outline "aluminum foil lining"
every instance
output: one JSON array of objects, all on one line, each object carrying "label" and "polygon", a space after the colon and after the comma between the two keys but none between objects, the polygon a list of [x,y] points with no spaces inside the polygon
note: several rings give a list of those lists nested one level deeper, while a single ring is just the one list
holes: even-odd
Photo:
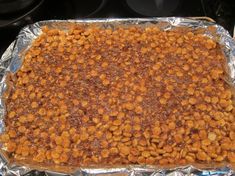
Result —
[{"label": "aluminum foil lining", "polygon": [[[55,20],[43,21],[27,26],[21,30],[15,41],[11,44],[1,57],[0,62],[0,133],[4,132],[4,122],[5,108],[3,96],[4,91],[8,88],[6,78],[9,73],[15,73],[21,66],[24,53],[30,47],[33,40],[41,34],[41,27],[46,25],[50,28],[54,28],[61,29],[66,31],[71,24],[75,23],[85,25],[87,25],[95,23],[105,28],[108,27],[114,27],[120,25],[130,25],[137,24],[142,26],[149,25],[155,25],[164,30],[170,30],[176,27],[188,27],[194,29],[199,28],[203,30],[205,35],[217,41],[221,45],[221,49],[223,50],[226,57],[226,63],[225,67],[227,68],[228,76],[228,81],[234,88],[235,80],[235,42],[226,30],[222,27],[211,22],[194,20],[187,18],[182,18],[170,17],[168,18],[147,18],[107,19],[97,19],[75,20]],[[162,168],[155,166],[134,166],[130,165],[125,167],[121,167],[105,168],[105,166],[97,168],[78,168],[71,172],[60,172],[36,166],[25,166],[10,162],[3,152],[0,152],[0,175],[48,175],[52,176],[69,175],[109,175],[152,176],[213,176],[235,176],[235,172],[231,165],[224,165],[218,166],[214,165],[206,166],[183,166],[172,168]]]}]

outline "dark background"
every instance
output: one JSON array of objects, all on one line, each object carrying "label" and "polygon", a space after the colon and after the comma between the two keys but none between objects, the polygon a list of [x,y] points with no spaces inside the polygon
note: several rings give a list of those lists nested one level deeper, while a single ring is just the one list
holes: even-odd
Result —
[{"label": "dark background", "polygon": [[[92,18],[110,18],[143,17],[178,16],[182,17],[205,16],[210,17],[213,19],[219,24],[225,27],[230,33],[232,35],[235,22],[235,0],[160,0],[163,4],[161,9],[154,9],[154,6],[149,2],[153,0],[34,0],[34,3],[22,10],[16,12],[5,14],[1,11],[1,2],[5,1],[9,2],[15,0],[0,0],[0,55],[15,38],[22,27],[29,24],[42,20],[55,19],[69,19]],[[138,11],[138,8],[143,10]],[[8,9],[2,9],[3,11]]]}]

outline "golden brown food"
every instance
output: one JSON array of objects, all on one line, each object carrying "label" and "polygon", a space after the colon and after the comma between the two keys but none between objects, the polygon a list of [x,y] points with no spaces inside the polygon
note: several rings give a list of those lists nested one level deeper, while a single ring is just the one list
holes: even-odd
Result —
[{"label": "golden brown food", "polygon": [[67,33],[60,30],[44,28],[43,32],[36,40],[26,54],[22,68],[18,71],[13,82],[14,88],[7,101],[6,132],[0,137],[10,157],[19,160],[29,159],[46,164],[54,163],[69,166],[84,166],[98,164],[152,164],[156,165],[222,162],[235,163],[235,124],[233,98],[232,91],[223,79],[225,74],[223,70],[225,59],[218,44],[212,40],[202,35],[197,30],[179,29],[168,31],[163,31],[153,26],[142,28],[138,26],[124,27],[118,27],[114,29],[104,29],[93,26],[87,27],[75,25]]}]

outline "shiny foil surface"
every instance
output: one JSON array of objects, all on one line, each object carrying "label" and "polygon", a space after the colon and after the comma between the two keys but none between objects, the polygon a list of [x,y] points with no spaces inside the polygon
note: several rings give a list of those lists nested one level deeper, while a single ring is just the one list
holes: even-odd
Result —
[{"label": "shiny foil surface", "polygon": [[[227,73],[226,80],[234,89],[235,83],[235,42],[226,30],[222,27],[212,22],[195,20],[188,18],[182,18],[171,17],[167,18],[145,18],[107,19],[66,20],[55,20],[43,21],[27,26],[21,30],[15,41],[14,40],[1,57],[0,62],[0,97],[1,95],[0,104],[0,133],[4,133],[4,119],[6,112],[3,95],[12,86],[8,84],[7,77],[8,75],[13,74],[21,67],[25,52],[30,48],[31,44],[41,33],[42,26],[47,26],[50,28],[54,28],[66,31],[73,23],[85,25],[96,24],[105,28],[119,26],[138,25],[143,27],[149,25],[155,25],[161,29],[167,31],[179,27],[183,27],[203,30],[204,35],[209,37],[219,43],[226,57],[225,69]],[[226,164],[214,165],[213,164],[207,165],[200,164],[196,166],[173,166],[165,167],[149,166],[129,165],[120,167],[116,166],[110,167],[103,166],[88,168],[75,168],[67,170],[68,169],[62,171],[55,166],[55,168],[46,168],[32,165],[28,166],[21,165],[9,160],[2,150],[0,153],[0,175],[38,175],[38,174],[54,176],[67,175],[107,175],[153,176],[210,176],[235,176],[234,166]]]}]

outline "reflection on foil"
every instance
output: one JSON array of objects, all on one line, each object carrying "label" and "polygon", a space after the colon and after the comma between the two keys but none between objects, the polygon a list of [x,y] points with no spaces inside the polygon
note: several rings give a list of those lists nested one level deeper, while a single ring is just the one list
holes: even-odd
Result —
[{"label": "reflection on foil", "polygon": [[[57,28],[62,30],[66,30],[74,23],[87,25],[95,23],[104,27],[114,27],[120,25],[130,25],[135,24],[144,25],[155,25],[164,30],[170,30],[176,27],[188,27],[194,29],[199,28],[205,30],[205,34],[219,43],[227,59],[226,66],[228,73],[228,80],[233,86],[235,82],[235,42],[226,30],[222,27],[211,22],[192,20],[193,19],[169,17],[171,18],[157,18],[135,19],[110,19],[76,20],[59,21],[57,20],[43,21],[27,26],[21,30],[17,38],[8,48],[2,56],[0,62],[0,97],[1,95],[0,104],[0,133],[4,132],[4,119],[5,109],[3,95],[7,88],[6,76],[10,73],[14,73],[21,67],[23,55],[31,45],[32,41],[40,35],[41,31],[41,27],[46,25],[51,28]],[[39,166],[34,166],[28,167],[11,162],[5,157],[4,153],[0,152],[0,175],[46,175],[50,176],[75,175],[82,175],[86,176],[91,175],[107,175],[151,176],[229,176],[235,176],[234,170],[228,165],[216,166],[218,165],[210,165],[210,167],[201,164],[200,167],[186,166],[171,168],[162,168],[150,166],[133,166],[105,168],[105,166],[97,168],[78,168],[74,171],[65,173],[61,172],[57,172],[53,169],[44,169]]]}]

